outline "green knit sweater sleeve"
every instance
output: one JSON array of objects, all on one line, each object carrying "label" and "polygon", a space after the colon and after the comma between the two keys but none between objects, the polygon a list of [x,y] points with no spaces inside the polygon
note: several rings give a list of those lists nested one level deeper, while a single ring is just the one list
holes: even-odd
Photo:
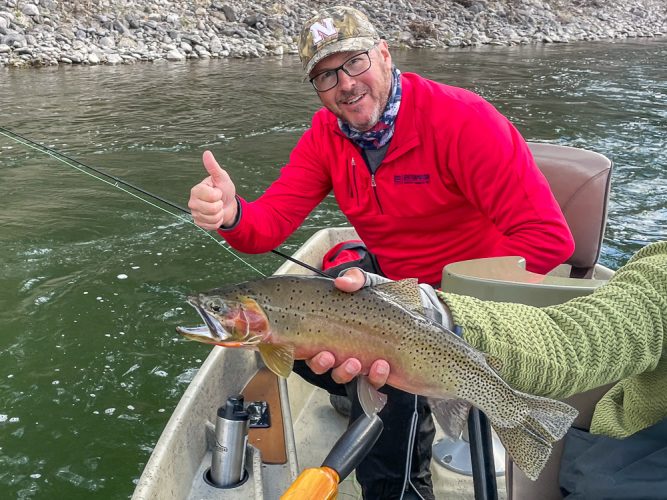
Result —
[{"label": "green knit sweater sleeve", "polygon": [[[541,308],[511,303],[490,302],[448,293],[440,293],[441,299],[450,307],[455,324],[462,326],[464,339],[475,347],[500,359],[504,365],[501,372],[506,381],[518,390],[551,397],[560,398],[606,384],[622,380],[608,395],[608,407],[604,416],[609,422],[599,424],[599,431],[611,435],[627,435],[667,416],[667,359],[665,341],[667,334],[667,242],[659,242],[643,248],[604,285],[588,296],[574,299],[562,304]],[[645,406],[651,407],[646,415]]]}]

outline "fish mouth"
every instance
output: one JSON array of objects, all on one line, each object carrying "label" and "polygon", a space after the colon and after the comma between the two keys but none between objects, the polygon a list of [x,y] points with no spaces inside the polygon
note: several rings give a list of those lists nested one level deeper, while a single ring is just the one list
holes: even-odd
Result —
[{"label": "fish mouth", "polygon": [[231,335],[216,318],[211,315],[193,299],[189,299],[188,302],[199,314],[205,324],[194,327],[185,327],[179,326],[176,328],[177,332],[188,338],[202,342],[215,343],[222,343],[229,339]]}]

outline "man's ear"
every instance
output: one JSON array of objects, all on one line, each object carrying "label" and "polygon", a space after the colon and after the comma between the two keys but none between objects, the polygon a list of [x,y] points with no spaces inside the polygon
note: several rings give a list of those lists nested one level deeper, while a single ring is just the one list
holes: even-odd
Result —
[{"label": "man's ear", "polygon": [[384,63],[387,67],[391,68],[392,62],[391,54],[390,54],[387,42],[383,38],[378,44],[378,50],[381,56]]}]

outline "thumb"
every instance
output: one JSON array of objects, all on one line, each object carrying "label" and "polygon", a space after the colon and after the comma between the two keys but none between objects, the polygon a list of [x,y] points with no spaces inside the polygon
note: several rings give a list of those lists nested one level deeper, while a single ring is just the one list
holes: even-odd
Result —
[{"label": "thumb", "polygon": [[363,288],[366,280],[366,276],[362,270],[357,268],[346,270],[342,276],[335,278],[334,283],[336,287],[342,291],[349,292],[353,292]]},{"label": "thumb", "polygon": [[205,168],[211,177],[211,178],[215,187],[220,187],[226,182],[230,180],[228,175],[220,166],[216,160],[211,152],[207,150],[203,154],[203,163]]}]

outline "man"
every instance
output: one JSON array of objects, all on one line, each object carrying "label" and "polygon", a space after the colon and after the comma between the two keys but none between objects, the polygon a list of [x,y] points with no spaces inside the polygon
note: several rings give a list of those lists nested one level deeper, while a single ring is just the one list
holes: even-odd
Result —
[{"label": "man", "polygon": [[[195,222],[203,228],[218,231],[235,249],[248,253],[262,253],[277,247],[297,228],[312,209],[332,190],[340,207],[376,259],[380,273],[392,279],[416,276],[422,283],[438,284],[443,266],[456,260],[517,254],[526,258],[528,270],[544,273],[566,260],[574,249],[573,239],[546,181],[537,168],[525,142],[510,122],[479,96],[407,73],[403,74],[393,66],[388,46],[361,12],[349,7],[326,8],[305,23],[299,46],[304,72],[323,104],[290,156],[278,179],[253,203],[238,197],[233,183],[208,150],[202,158],[210,176],[192,188],[189,204]],[[389,402],[381,416],[386,427],[381,439],[356,471],[366,498],[400,498],[406,490],[433,499],[429,467],[434,429],[427,400],[386,387]],[[331,374],[322,375],[335,363],[329,352],[321,354],[294,369],[306,379],[342,396],[347,393],[339,373],[359,369],[354,360],[349,360]],[[414,447],[408,450],[413,415],[420,430]],[[351,420],[362,410],[354,404]]]}]

